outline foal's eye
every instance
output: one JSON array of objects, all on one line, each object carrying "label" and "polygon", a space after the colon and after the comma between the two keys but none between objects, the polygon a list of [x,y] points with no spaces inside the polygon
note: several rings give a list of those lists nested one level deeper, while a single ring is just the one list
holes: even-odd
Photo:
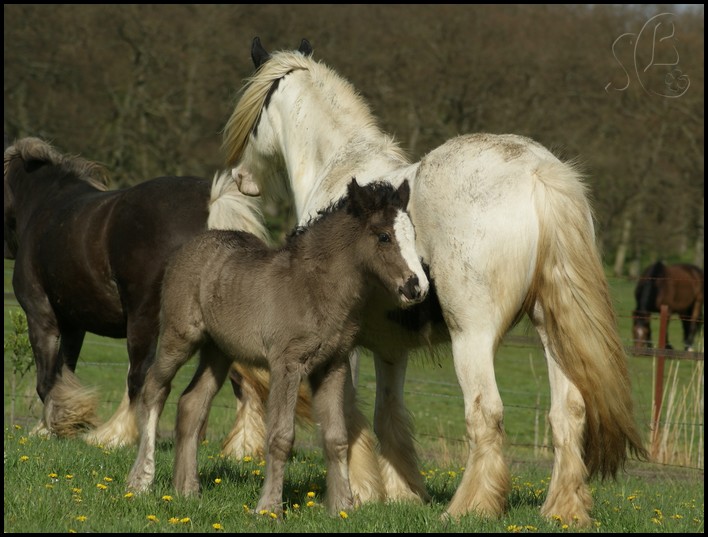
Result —
[{"label": "foal's eye", "polygon": [[379,233],[378,238],[379,242],[385,243],[390,242],[391,239],[389,234],[387,233]]}]

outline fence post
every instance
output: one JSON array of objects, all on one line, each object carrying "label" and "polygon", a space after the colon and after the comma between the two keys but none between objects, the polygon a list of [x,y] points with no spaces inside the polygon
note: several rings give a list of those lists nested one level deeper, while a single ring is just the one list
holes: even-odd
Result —
[{"label": "fence post", "polygon": [[668,305],[661,305],[660,312],[658,350],[660,351],[657,355],[657,365],[654,390],[654,412],[652,428],[652,439],[651,456],[653,460],[657,458],[659,450],[659,426],[661,411],[663,400],[663,384],[665,355],[661,351],[666,348],[668,317],[669,319]]}]

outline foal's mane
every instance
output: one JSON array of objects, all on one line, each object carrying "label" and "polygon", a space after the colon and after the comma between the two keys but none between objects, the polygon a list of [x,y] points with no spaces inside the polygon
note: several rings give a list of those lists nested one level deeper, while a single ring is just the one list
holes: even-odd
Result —
[{"label": "foal's mane", "polygon": [[74,176],[103,191],[107,190],[110,180],[108,172],[103,165],[77,156],[64,155],[60,153],[47,142],[35,137],[28,137],[18,140],[4,151],[4,175],[7,176],[10,164],[16,159],[20,159],[26,162],[35,161],[44,162],[57,167],[63,171]]},{"label": "foal's mane", "polygon": [[[318,210],[316,215],[310,218],[306,223],[298,225],[290,232],[286,238],[286,242],[290,242],[294,238],[303,234],[315,224],[340,210],[349,210],[350,197],[345,195],[325,208]],[[392,184],[384,181],[375,181],[367,184],[363,187],[369,190],[376,196],[372,203],[364,208],[368,214],[378,211],[391,202],[395,189]]]},{"label": "foal's mane", "polygon": [[263,109],[267,104],[273,84],[291,72],[298,70],[308,71],[312,80],[312,91],[326,92],[330,96],[335,96],[338,101],[347,103],[342,109],[346,108],[353,126],[359,131],[366,129],[371,131],[372,135],[381,142],[385,151],[403,162],[408,161],[404,151],[400,149],[394,139],[380,130],[369,106],[350,83],[324,64],[314,60],[309,56],[296,51],[280,51],[272,54],[270,58],[258,68],[252,77],[247,78],[241,91],[242,95],[224,129],[223,149],[226,153],[228,166],[234,166],[243,155],[249,136],[257,124]]}]

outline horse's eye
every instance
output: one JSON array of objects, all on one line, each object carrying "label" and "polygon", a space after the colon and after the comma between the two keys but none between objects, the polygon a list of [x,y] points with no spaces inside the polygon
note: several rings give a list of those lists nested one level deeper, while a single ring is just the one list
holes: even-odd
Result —
[{"label": "horse's eye", "polygon": [[390,242],[391,239],[389,234],[384,232],[383,232],[379,234],[378,237],[379,242],[385,243]]}]

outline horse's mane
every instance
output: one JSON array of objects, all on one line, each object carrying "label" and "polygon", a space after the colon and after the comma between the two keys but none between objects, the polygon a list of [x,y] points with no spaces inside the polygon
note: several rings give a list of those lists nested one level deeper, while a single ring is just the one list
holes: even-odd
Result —
[{"label": "horse's mane", "polygon": [[[289,242],[298,236],[303,234],[315,224],[340,210],[348,207],[350,200],[349,196],[345,195],[324,208],[317,211],[317,214],[310,218],[306,223],[295,226],[286,238],[286,242]],[[392,184],[382,181],[369,182],[363,187],[372,191],[376,197],[374,201],[367,209],[371,212],[375,212],[390,203],[395,190]]]},{"label": "horse's mane", "polygon": [[652,304],[656,297],[657,280],[666,276],[666,268],[663,262],[657,261],[645,270],[640,279],[637,294],[637,311],[642,312],[647,312],[651,310]]},{"label": "horse's mane", "polygon": [[10,165],[16,159],[21,159],[25,162],[39,161],[58,167],[64,171],[88,183],[92,186],[103,191],[108,189],[110,178],[109,173],[103,165],[80,157],[61,154],[46,141],[33,137],[26,137],[17,141],[4,151],[4,173],[6,177]]},{"label": "horse's mane", "polygon": [[241,91],[242,95],[224,129],[223,149],[226,153],[228,166],[233,166],[239,161],[247,144],[249,135],[256,126],[262,110],[267,104],[273,83],[295,70],[308,70],[313,82],[313,88],[325,88],[339,100],[346,101],[346,109],[362,123],[355,125],[359,132],[363,129],[373,129],[384,146],[384,150],[404,162],[408,162],[407,156],[391,136],[384,134],[378,127],[377,122],[368,105],[351,84],[323,63],[314,60],[309,56],[296,51],[281,51],[275,53],[257,70],[253,76],[247,79]]}]

